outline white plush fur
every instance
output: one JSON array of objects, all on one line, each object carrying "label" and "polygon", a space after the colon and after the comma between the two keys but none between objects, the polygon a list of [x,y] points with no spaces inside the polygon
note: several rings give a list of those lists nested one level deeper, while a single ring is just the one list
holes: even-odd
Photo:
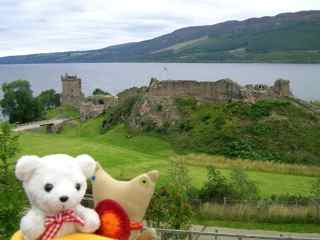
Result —
[{"label": "white plush fur", "polygon": [[[25,240],[33,240],[38,239],[44,231],[44,221],[46,216],[52,216],[63,210],[72,209],[85,221],[85,226],[81,226],[73,223],[64,223],[62,227],[59,231],[56,237],[61,237],[76,232],[83,232],[90,233],[96,231],[100,225],[100,221],[98,215],[94,210],[86,208],[80,205],[86,191],[87,185],[86,179],[94,174],[96,163],[89,155],[81,155],[75,158],[68,155],[61,154],[45,156],[41,158],[36,156],[25,156],[18,160],[16,167],[16,177],[23,182],[23,186],[30,202],[31,208],[21,221],[20,228],[23,234]],[[54,188],[49,192],[45,191],[45,185],[48,183],[52,184]],[[63,196],[69,197],[67,201],[61,203],[60,198]],[[77,182],[81,184],[80,190],[75,189]]]}]

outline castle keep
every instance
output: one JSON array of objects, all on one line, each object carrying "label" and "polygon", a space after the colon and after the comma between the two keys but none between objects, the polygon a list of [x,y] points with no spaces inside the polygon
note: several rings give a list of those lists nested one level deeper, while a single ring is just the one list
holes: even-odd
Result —
[{"label": "castle keep", "polygon": [[66,75],[62,76],[61,75],[62,87],[61,101],[63,105],[70,105],[75,107],[78,108],[83,100],[84,100],[84,96],[81,89],[81,79],[76,76],[77,75],[71,76],[73,75],[64,74]]}]

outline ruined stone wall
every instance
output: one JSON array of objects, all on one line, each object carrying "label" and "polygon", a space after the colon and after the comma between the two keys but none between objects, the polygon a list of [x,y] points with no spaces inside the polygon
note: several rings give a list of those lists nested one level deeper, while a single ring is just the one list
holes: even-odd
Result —
[{"label": "ruined stone wall", "polygon": [[150,85],[148,89],[148,95],[153,96],[179,97],[190,96],[197,98],[198,100],[211,101],[222,101],[236,99],[241,99],[240,85],[228,79],[224,79],[214,82],[208,82],[186,81],[159,81],[155,80],[151,81]]},{"label": "ruined stone wall", "polygon": [[280,98],[293,96],[291,95],[289,81],[278,79],[273,86],[269,86],[261,84],[241,86],[229,79],[225,79],[214,82],[180,81],[159,81],[155,79],[152,79],[146,91],[146,94],[136,103],[132,112],[129,118],[129,126],[133,128],[147,128],[155,126],[161,128],[167,125],[173,126],[178,123],[183,117],[177,108],[175,98],[180,97],[193,97],[202,102],[213,102],[240,101],[254,103],[259,100],[271,98]]},{"label": "ruined stone wall", "polygon": [[82,102],[80,106],[80,119],[81,121],[85,121],[91,118],[94,118],[98,116],[104,112],[105,108],[105,106],[101,104],[102,105],[96,105],[91,102]]},{"label": "ruined stone wall", "polygon": [[247,85],[241,89],[242,100],[244,101],[253,103],[259,100],[271,98],[282,98],[289,97],[293,96],[290,89],[290,81],[281,79],[279,79],[275,81],[273,86],[269,86],[261,84],[251,85]]},{"label": "ruined stone wall", "polygon": [[118,103],[118,97],[106,95],[101,95],[97,96],[93,96],[89,97],[84,101],[80,104],[80,120],[83,121],[88,120],[86,119],[94,118],[98,116],[104,112],[104,111]]},{"label": "ruined stone wall", "polygon": [[62,85],[62,90],[61,101],[63,105],[69,105],[73,106],[77,108],[79,107],[81,102],[84,100],[84,96],[81,89],[81,79],[76,76],[71,76],[66,74],[66,75],[61,77]]},{"label": "ruined stone wall", "polygon": [[284,97],[292,96],[290,89],[290,85],[289,81],[280,79],[276,81],[273,86],[269,86],[261,84],[241,86],[235,82],[229,79],[224,79],[214,82],[183,81],[159,81],[153,78],[146,93],[148,96],[169,97],[184,97],[188,96],[193,97],[201,101],[220,101],[241,100],[250,102],[254,102],[260,99]]}]

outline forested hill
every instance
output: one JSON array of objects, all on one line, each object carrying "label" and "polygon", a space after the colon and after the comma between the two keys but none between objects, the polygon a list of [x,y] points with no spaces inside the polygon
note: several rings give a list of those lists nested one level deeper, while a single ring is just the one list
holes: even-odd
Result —
[{"label": "forested hill", "polygon": [[213,25],[190,27],[177,30],[169,34],[145,41],[112,46],[97,50],[39,54],[20,56],[13,56],[0,58],[0,63],[52,63],[75,62],[193,62],[292,62],[299,63],[320,62],[320,11],[303,11],[294,13],[284,13],[271,17],[252,18],[242,21],[229,21]]}]

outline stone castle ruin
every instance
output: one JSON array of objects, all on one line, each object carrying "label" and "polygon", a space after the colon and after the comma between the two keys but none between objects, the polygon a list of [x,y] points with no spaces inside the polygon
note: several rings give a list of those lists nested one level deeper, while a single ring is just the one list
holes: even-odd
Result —
[{"label": "stone castle ruin", "polygon": [[160,81],[153,78],[146,93],[151,96],[166,97],[193,97],[200,101],[205,101],[209,102],[216,101],[223,101],[242,100],[248,102],[254,102],[261,99],[270,98],[288,97],[292,95],[290,88],[290,81],[280,79],[276,80],[273,86],[269,86],[260,84],[256,85],[250,85],[242,86],[235,82],[229,79],[224,79],[213,82],[206,82],[175,80]]},{"label": "stone castle ruin", "polygon": [[192,97],[201,102],[214,102],[237,101],[243,101],[253,103],[259,100],[270,98],[283,98],[293,96],[290,90],[290,81],[281,79],[276,80],[272,86],[268,86],[262,84],[242,86],[235,82],[229,79],[224,79],[213,82],[206,81],[206,82],[179,80],[172,80],[160,81],[156,79],[151,79],[149,86],[140,88],[132,88],[124,91],[117,96],[107,95],[96,95],[85,98],[81,88],[81,79],[76,76],[66,74],[61,77],[63,91],[61,96],[62,100],[62,104],[74,106],[80,110],[80,117],[82,121],[96,117],[101,114],[107,109],[117,104],[124,99],[134,95],[142,96],[142,99],[135,106],[133,112],[130,117],[130,122],[136,126],[142,123],[145,116],[146,116],[158,125],[168,122],[175,121],[180,117],[175,105],[175,99],[181,97]]},{"label": "stone castle ruin", "polygon": [[61,76],[62,88],[61,101],[62,105],[67,105],[72,106],[80,110],[80,119],[83,121],[87,120],[87,119],[96,117],[103,113],[106,109],[112,106],[117,103],[117,96],[105,95],[101,95],[91,96],[86,98],[82,92],[81,83],[81,79],[74,75],[70,75],[66,74],[63,76]]},{"label": "stone castle ruin", "polygon": [[92,96],[88,97],[81,103],[80,108],[80,115],[81,121],[84,121],[88,119],[97,117],[98,116],[104,112],[104,111],[118,103],[118,98],[117,96],[105,95],[95,95],[97,96]]},{"label": "stone castle ruin", "polygon": [[256,85],[250,85],[242,86],[235,82],[229,79],[224,79],[213,82],[201,82],[197,81],[173,80],[160,81],[156,79],[152,79],[141,100],[135,106],[131,114],[129,121],[129,125],[133,128],[143,128],[147,125],[153,125],[160,127],[169,124],[173,124],[181,119],[181,114],[177,108],[175,98],[188,97],[194,98],[200,102],[218,102],[241,101],[252,103],[254,103],[259,100],[271,98],[280,98],[291,97],[290,85],[289,81],[280,79],[275,81],[274,86],[269,86],[260,84]]},{"label": "stone castle ruin", "polygon": [[63,76],[61,76],[62,86],[61,103],[64,105],[68,105],[73,106],[77,108],[79,108],[79,107],[81,103],[84,99],[84,94],[82,93],[81,84],[81,79],[76,76],[66,74]]}]

